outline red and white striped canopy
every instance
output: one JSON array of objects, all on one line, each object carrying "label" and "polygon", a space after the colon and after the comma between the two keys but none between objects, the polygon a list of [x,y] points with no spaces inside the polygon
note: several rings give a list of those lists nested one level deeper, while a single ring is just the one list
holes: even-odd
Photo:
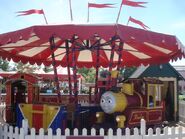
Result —
[{"label": "red and white striped canopy", "polygon": [[[179,58],[185,57],[185,49],[178,39],[175,36],[158,33],[121,25],[75,25],[50,25],[34,26],[20,30],[3,34],[0,35],[0,55],[4,58],[12,59],[16,62],[21,61],[24,63],[30,62],[32,64],[36,63],[40,65],[42,63],[46,65],[52,64],[52,58],[51,54],[54,52],[55,59],[57,67],[59,65],[64,67],[69,66],[73,66],[74,61],[78,67],[96,67],[98,61],[100,66],[106,67],[110,66],[116,66],[119,62],[120,66],[137,66],[141,64],[147,65],[148,64],[159,64],[168,62],[171,60],[176,60]],[[50,38],[53,38],[52,50],[51,51],[50,44]]]}]

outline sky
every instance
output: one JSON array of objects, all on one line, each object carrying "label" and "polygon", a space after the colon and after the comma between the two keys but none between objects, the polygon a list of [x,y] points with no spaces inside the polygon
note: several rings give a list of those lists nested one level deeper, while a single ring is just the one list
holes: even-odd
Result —
[{"label": "sky", "polygon": [[[115,4],[115,8],[103,8],[105,9],[90,8],[89,14],[90,18],[89,24],[115,24],[117,18],[120,5],[122,0],[71,0],[72,11],[73,15],[73,21],[71,21],[70,15],[69,4],[69,0],[1,0],[0,9],[0,20],[1,18],[0,27],[0,34],[24,28],[35,25],[44,25],[45,23],[44,17],[42,15],[34,14],[27,16],[17,16],[17,11],[24,11],[32,9],[43,9],[49,24],[61,24],[74,23],[87,24],[88,2],[95,3],[111,3]],[[138,20],[142,21],[145,25],[149,26],[151,31],[167,34],[175,35],[185,46],[185,0],[132,0],[135,1],[142,1],[149,2],[146,4],[146,8],[134,8],[136,7],[123,6],[121,12],[118,23],[121,24],[126,25],[129,17],[130,16]],[[185,65],[185,59],[174,62],[170,64],[174,65]],[[140,28],[141,27],[131,22],[127,25],[135,27]]]}]

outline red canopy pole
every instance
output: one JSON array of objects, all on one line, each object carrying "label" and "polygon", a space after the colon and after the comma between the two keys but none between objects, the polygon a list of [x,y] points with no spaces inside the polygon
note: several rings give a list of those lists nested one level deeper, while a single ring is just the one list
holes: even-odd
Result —
[{"label": "red canopy pole", "polygon": [[58,101],[61,102],[61,98],[59,84],[58,76],[57,72],[56,63],[54,52],[54,50],[56,46],[54,40],[54,36],[53,36],[51,37],[50,38],[50,47],[51,51],[52,63],[54,70],[54,80],[56,85],[58,97]]},{"label": "red canopy pole", "polygon": [[69,91],[70,97],[72,97],[72,90],[71,77],[70,69],[69,58],[69,43],[67,39],[66,42],[66,55],[67,65],[68,77]]},{"label": "red canopy pole", "polygon": [[[111,41],[112,48],[111,51],[110,58],[109,67],[109,71],[111,74],[113,63],[113,61],[115,49],[115,38],[113,37]],[[109,75],[108,78],[107,89],[110,89],[111,85],[111,75]]]},{"label": "red canopy pole", "polygon": [[99,101],[99,97],[97,95],[99,94],[98,89],[98,71],[100,66],[99,61],[99,56],[100,58],[99,51],[99,46],[97,47],[96,58],[96,72],[95,85],[95,100],[97,104]]},{"label": "red canopy pole", "polygon": [[[118,51],[118,56],[119,54],[118,60],[117,71],[120,71],[121,63],[122,53],[123,49],[123,45],[124,43],[120,40]],[[116,81],[115,86],[117,86],[117,83]],[[117,81],[117,79],[115,80]],[[118,79],[118,76],[117,77]]]},{"label": "red canopy pole", "polygon": [[74,88],[75,102],[77,105],[78,101],[78,96],[77,92],[78,94],[77,89],[77,74],[76,61],[76,57],[75,50],[76,52],[75,43],[75,35],[72,40],[72,47],[71,45],[72,49],[72,60],[73,72],[74,84]]}]

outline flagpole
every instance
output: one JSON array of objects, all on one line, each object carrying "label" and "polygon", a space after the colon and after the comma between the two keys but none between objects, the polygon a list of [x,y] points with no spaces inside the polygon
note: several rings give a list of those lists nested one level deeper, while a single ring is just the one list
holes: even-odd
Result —
[{"label": "flagpole", "polygon": [[126,25],[128,26],[130,20],[128,20]]},{"label": "flagpole", "polygon": [[71,0],[69,0],[70,12],[71,21],[73,21],[72,8],[71,4]]},{"label": "flagpole", "polygon": [[89,2],[88,5],[88,11],[87,22],[89,22]]},{"label": "flagpole", "polygon": [[118,23],[118,22],[120,14],[122,7],[122,3],[121,3],[119,11],[116,22],[117,25]]},{"label": "flagpole", "polygon": [[43,16],[46,24],[48,24],[48,22],[43,9],[42,8],[43,14]]},{"label": "flagpole", "polygon": [[130,16],[127,22],[127,27],[128,25],[130,20]]}]

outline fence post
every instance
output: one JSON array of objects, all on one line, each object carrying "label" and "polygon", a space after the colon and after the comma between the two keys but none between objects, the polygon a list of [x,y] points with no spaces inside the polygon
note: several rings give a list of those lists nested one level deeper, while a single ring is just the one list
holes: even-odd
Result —
[{"label": "fence post", "polygon": [[28,120],[27,119],[23,119],[22,122],[22,127],[24,131],[24,135],[27,135],[28,133]]},{"label": "fence post", "polygon": [[25,137],[24,133],[24,129],[22,128],[20,128],[20,130],[19,139],[24,139]]},{"label": "fence post", "polygon": [[141,119],[140,124],[140,134],[142,135],[146,135],[146,121],[143,119]]}]

